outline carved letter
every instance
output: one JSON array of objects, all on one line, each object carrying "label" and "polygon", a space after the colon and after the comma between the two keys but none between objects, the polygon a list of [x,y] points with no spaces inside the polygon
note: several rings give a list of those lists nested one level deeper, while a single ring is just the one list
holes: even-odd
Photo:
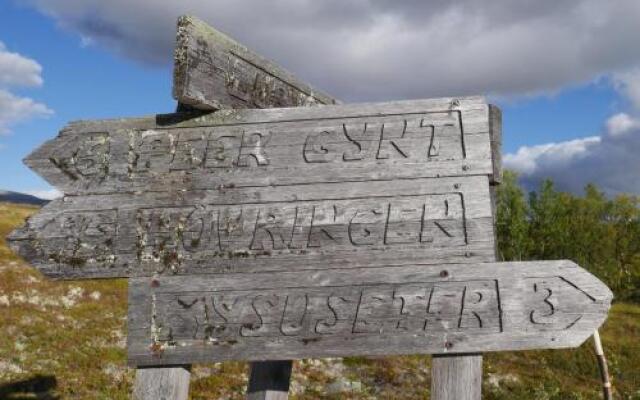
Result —
[{"label": "carved letter", "polygon": [[279,328],[280,328],[287,296],[281,296],[274,294],[268,295],[259,295],[254,298],[251,304],[260,321],[257,325],[249,326],[243,326],[240,331],[242,336],[270,336],[280,334]]},{"label": "carved letter", "polygon": [[156,323],[156,333],[159,339],[165,341],[169,341],[191,339],[204,339],[207,334],[209,323],[208,308],[204,298],[200,295],[162,295],[157,298],[155,319]]},{"label": "carved letter", "polygon": [[108,133],[95,133],[97,134],[84,135],[78,139],[77,147],[69,149],[58,149],[65,155],[50,158],[51,162],[72,180],[87,180],[86,186],[92,183],[100,182],[109,174],[110,150],[110,139]]},{"label": "carved letter", "polygon": [[295,222],[296,214],[296,209],[290,207],[285,209],[279,208],[267,208],[260,210],[257,220],[254,232],[254,236],[250,248],[253,250],[261,250],[270,249],[279,250],[284,249],[291,239],[293,226]]},{"label": "carved letter", "polygon": [[220,249],[224,251],[228,250],[232,251],[237,250],[242,250],[246,251],[250,246],[252,241],[256,223],[258,210],[252,207],[240,208],[227,207],[219,212],[218,219],[218,233]]},{"label": "carved letter", "polygon": [[258,326],[260,320],[255,311],[251,305],[252,298],[242,295],[227,294],[223,295],[213,295],[211,299],[215,315],[212,322],[211,337],[234,337],[240,335],[240,330],[242,326]]},{"label": "carved letter", "polygon": [[340,245],[349,243],[348,234],[347,219],[343,209],[339,208],[336,204],[332,206],[314,206],[314,212],[310,231],[308,247],[319,247],[327,245]]},{"label": "carved letter", "polygon": [[343,124],[343,129],[344,135],[351,144],[350,148],[343,153],[343,161],[354,161],[374,158],[375,146],[378,142],[382,132],[382,126],[378,124],[372,124],[364,123],[362,124]]},{"label": "carved letter", "polygon": [[150,130],[139,132],[131,132],[129,159],[129,171],[131,174],[138,173],[153,173],[168,172],[172,156],[170,155],[174,149],[174,138],[172,134]]},{"label": "carved letter", "polygon": [[242,132],[226,132],[221,135],[211,135],[207,142],[206,156],[205,163],[205,168],[228,168],[233,166],[237,156],[240,151],[241,139]]},{"label": "carved letter", "polygon": [[353,245],[366,245],[379,244],[383,243],[387,209],[380,207],[374,207],[376,208],[364,209],[359,209],[356,211],[349,224],[349,237]]},{"label": "carved letter", "polygon": [[315,325],[315,332],[319,334],[329,334],[350,333],[352,329],[354,321],[356,317],[359,300],[359,296],[353,293],[345,290],[344,293],[336,292],[330,293],[328,297],[322,297],[323,302],[322,307],[330,312],[329,318],[318,318],[322,313],[315,314],[317,321]]},{"label": "carved letter", "polygon": [[308,320],[307,313],[309,302],[308,296],[305,294],[292,294],[287,297],[286,304],[281,325],[281,332],[285,335],[291,336],[294,335],[298,335],[303,331],[308,329],[308,327],[305,328],[305,323]]},{"label": "carved letter", "polygon": [[270,138],[270,133],[264,133],[258,132],[244,133],[240,150],[240,154],[238,160],[238,166],[246,167],[250,164],[249,159],[253,159],[257,166],[269,165],[269,160],[265,152],[266,147]]},{"label": "carved letter", "polygon": [[385,234],[385,244],[414,243],[419,243],[422,229],[424,224],[425,206],[424,197],[412,197],[414,198],[394,200],[389,204],[389,214],[387,228]]},{"label": "carved letter", "polygon": [[421,242],[433,243],[435,245],[453,245],[458,244],[463,246],[466,242],[466,232],[462,199],[462,194],[450,194],[446,195],[433,195],[426,197],[425,206],[424,222],[421,234]]},{"label": "carved letter", "polygon": [[291,249],[301,249],[307,247],[309,239],[313,216],[313,206],[298,206],[295,210],[295,217],[294,224],[291,235],[291,240],[287,246]]},{"label": "carved letter", "polygon": [[427,310],[429,306],[429,300],[433,287],[429,285],[424,284],[420,286],[405,286],[396,289],[393,296],[395,300],[400,300],[401,304],[400,318],[397,324],[396,328],[401,331],[411,332],[424,330],[426,327]]},{"label": "carved letter", "polygon": [[401,302],[394,301],[393,288],[367,288],[363,290],[361,300],[358,308],[357,315],[353,330],[354,333],[372,333],[381,334],[387,331],[392,331],[396,329],[400,315],[401,307]]},{"label": "carved letter", "polygon": [[206,144],[205,134],[203,133],[198,134],[194,133],[185,133],[180,135],[171,158],[171,170],[191,170],[202,166],[205,160]]},{"label": "carved letter", "polygon": [[335,144],[331,146],[330,142],[336,141],[336,135],[334,131],[324,130],[323,131],[308,134],[304,145],[303,152],[304,160],[308,163],[327,163],[336,160],[336,153],[334,148]]},{"label": "carved letter", "polygon": [[462,300],[464,289],[464,285],[453,283],[442,283],[434,285],[429,304],[426,327],[427,331],[444,331],[456,329],[458,326],[461,313]]},{"label": "carved letter", "polygon": [[69,264],[79,268],[98,267],[107,268],[115,262],[114,243],[117,232],[117,213],[114,209],[95,212],[71,212],[59,214],[44,225],[40,236],[49,239],[40,241],[41,252],[48,258],[61,264]]},{"label": "carved letter", "polygon": [[489,329],[490,328],[497,329],[501,328],[501,317],[499,309],[497,290],[497,282],[483,281],[467,283],[464,292],[464,298],[458,327],[462,329],[477,328]]}]

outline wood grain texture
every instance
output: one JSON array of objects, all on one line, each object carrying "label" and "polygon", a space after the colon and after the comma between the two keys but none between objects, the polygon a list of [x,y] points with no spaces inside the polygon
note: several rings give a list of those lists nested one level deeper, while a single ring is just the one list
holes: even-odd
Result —
[{"label": "wood grain texture", "polygon": [[472,355],[458,356],[444,355],[434,356],[432,364],[431,400],[481,400],[482,378],[482,355]]},{"label": "wood grain texture", "polygon": [[190,379],[190,372],[188,368],[180,367],[165,367],[161,368],[143,368],[137,369],[136,374],[132,398],[135,400],[187,400],[188,396]]},{"label": "wood grain texture", "polygon": [[574,347],[580,345],[605,320],[612,296],[610,290],[596,278],[570,261],[542,261],[536,262],[441,265],[414,265],[271,273],[173,276],[131,279],[129,289],[129,331],[128,340],[129,362],[133,365],[151,365],[238,360],[268,360],[365,355],[474,353],[492,351]]},{"label": "wood grain texture", "polygon": [[502,153],[501,149],[502,145],[502,112],[496,105],[489,105],[489,119],[493,168],[493,173],[491,177],[491,183],[496,186],[502,182]]},{"label": "wood grain texture", "polygon": [[215,188],[326,182],[384,180],[421,177],[493,175],[490,114],[489,107],[482,98],[462,98],[302,108],[255,110],[227,110],[205,115],[180,113],[140,118],[74,122],[65,127],[56,138],[44,144],[24,160],[30,168],[67,195],[107,193],[163,191],[169,190],[182,191]]},{"label": "wood grain texture", "polygon": [[56,278],[95,278],[183,274],[276,271],[394,264],[411,261],[430,264],[489,261],[494,257],[494,238],[488,179],[484,176],[471,177],[411,179],[405,180],[337,183],[180,192],[71,196],[51,202],[8,237],[10,247],[48,276]]},{"label": "wood grain texture", "polygon": [[178,102],[203,110],[217,110],[223,108],[251,108],[292,107],[317,104],[335,104],[336,100],[306,84],[281,67],[250,50],[197,18],[190,16],[183,16],[178,19],[174,60],[173,95]]}]

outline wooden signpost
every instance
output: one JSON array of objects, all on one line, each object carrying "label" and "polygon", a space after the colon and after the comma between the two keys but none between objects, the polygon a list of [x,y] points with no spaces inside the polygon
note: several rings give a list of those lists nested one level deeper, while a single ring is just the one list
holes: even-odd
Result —
[{"label": "wooden signpost", "polygon": [[193,17],[179,19],[173,94],[183,109],[219,110],[212,113],[186,112],[140,118],[74,122],[30,155],[24,162],[66,195],[50,203],[7,238],[12,248],[49,277],[66,279],[129,277],[129,363],[140,368],[134,393],[137,399],[159,398],[186,399],[190,363],[231,360],[252,360],[248,399],[286,399],[293,358],[434,353],[432,395],[435,400],[480,398],[481,352],[578,346],[603,323],[613,295],[600,281],[570,261],[496,263],[492,191],[500,181],[501,112],[478,97],[437,99],[342,106]]}]

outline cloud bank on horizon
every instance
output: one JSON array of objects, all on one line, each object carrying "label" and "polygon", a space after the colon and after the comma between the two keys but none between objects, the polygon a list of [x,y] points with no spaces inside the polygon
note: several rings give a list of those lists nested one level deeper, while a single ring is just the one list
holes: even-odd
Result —
[{"label": "cloud bank on horizon", "polygon": [[588,183],[593,183],[606,193],[610,195],[626,192],[640,194],[640,120],[623,113],[612,116],[607,122],[605,132],[601,135],[563,142],[546,144],[520,148],[515,154],[507,154],[504,159],[504,167],[519,171],[522,184],[529,189],[536,189],[541,181],[548,178],[552,179],[558,188],[579,194]]},{"label": "cloud bank on horizon", "polygon": [[589,181],[595,182],[611,193],[622,191],[640,193],[640,181],[632,175],[638,168],[638,162],[632,151],[640,146],[640,128],[637,124],[640,107],[640,47],[636,44],[640,33],[640,2],[636,0],[603,1],[589,0],[542,2],[534,0],[485,2],[478,0],[446,1],[394,0],[282,0],[267,2],[260,0],[226,0],[166,2],[159,0],[29,0],[30,4],[54,19],[64,28],[78,33],[84,44],[93,43],[140,62],[153,65],[166,65],[171,61],[176,17],[182,14],[196,15],[261,53],[269,56],[312,84],[345,101],[369,101],[483,93],[496,96],[519,97],[553,93],[601,79],[607,80],[631,104],[627,114],[612,117],[600,136],[523,148],[505,157],[506,165],[521,172],[524,183],[532,185],[547,176],[556,180],[563,189],[578,191]]},{"label": "cloud bank on horizon", "polygon": [[269,56],[329,93],[348,101],[400,99],[485,93],[503,95],[537,94],[588,82],[601,75],[615,74],[622,85],[629,79],[628,68],[640,65],[637,39],[640,35],[640,3],[636,0],[620,0],[613,2],[590,0],[543,2],[532,0],[504,0],[488,2],[476,0],[448,1],[394,0],[282,0],[265,2],[261,0],[228,0],[167,2],[160,0],[28,0],[38,9],[54,18],[62,27],[78,32],[86,43],[96,43],[133,59],[150,64],[168,64],[172,58],[176,17],[186,13],[196,15],[256,50]]}]

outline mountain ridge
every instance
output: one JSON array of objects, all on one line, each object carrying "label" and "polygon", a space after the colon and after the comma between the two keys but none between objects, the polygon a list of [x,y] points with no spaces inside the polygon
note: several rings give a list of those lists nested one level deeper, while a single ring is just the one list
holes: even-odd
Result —
[{"label": "mountain ridge", "polygon": [[41,206],[47,204],[50,200],[43,199],[36,196],[24,193],[17,192],[4,190],[0,190],[0,202],[8,202],[17,204],[21,204],[36,205]]}]

